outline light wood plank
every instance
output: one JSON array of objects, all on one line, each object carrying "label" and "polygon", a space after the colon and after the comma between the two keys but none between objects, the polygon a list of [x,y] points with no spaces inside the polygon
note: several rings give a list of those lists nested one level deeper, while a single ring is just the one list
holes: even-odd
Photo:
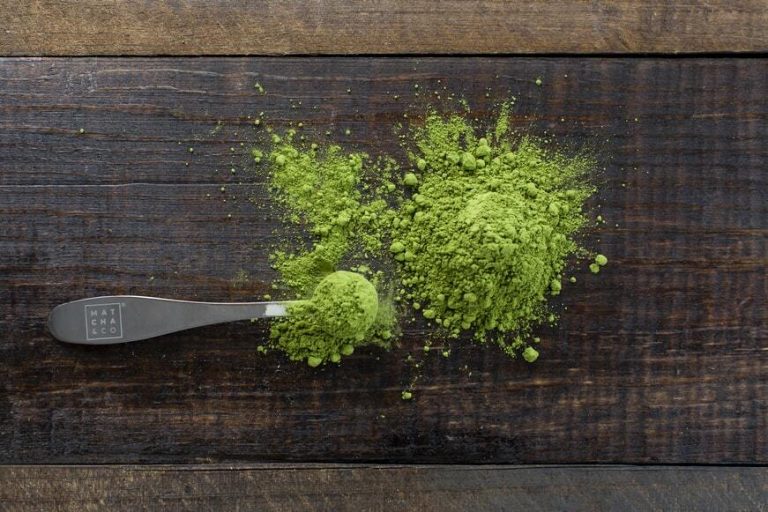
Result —
[{"label": "light wood plank", "polygon": [[768,11],[765,0],[734,0],[673,2],[622,0],[598,2],[576,1],[436,0],[366,0],[354,2],[343,0],[326,0],[299,2],[237,0],[224,2],[185,0],[170,2],[125,2],[118,0],[39,0],[21,1],[7,0],[0,3],[0,55],[44,55],[53,56],[98,55],[236,55],[371,54],[605,53],[758,52],[768,50]]}]

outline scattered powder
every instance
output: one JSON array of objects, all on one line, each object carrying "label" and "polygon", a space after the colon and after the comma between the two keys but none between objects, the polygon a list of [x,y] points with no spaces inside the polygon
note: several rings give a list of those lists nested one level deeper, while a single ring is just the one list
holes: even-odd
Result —
[{"label": "scattered powder", "polygon": [[600,266],[605,266],[608,262],[608,261],[607,257],[601,254],[597,254],[595,257],[594,261]]},{"label": "scattered powder", "polygon": [[524,360],[530,363],[532,363],[536,361],[539,355],[538,351],[532,347],[528,346],[522,353]]},{"label": "scattered powder", "polygon": [[[269,155],[270,165],[270,184],[274,198],[284,211],[286,221],[310,233],[312,239],[309,244],[294,240],[289,243],[289,249],[278,251],[273,255],[273,265],[280,272],[284,285],[304,296],[311,292],[323,276],[337,269],[343,258],[353,251],[380,252],[382,244],[379,234],[385,221],[384,214],[388,208],[386,201],[378,196],[386,191],[391,182],[379,174],[376,191],[372,191],[372,185],[363,182],[366,164],[374,165],[365,153],[345,153],[340,146],[296,145],[293,140],[295,132],[289,131],[285,137],[273,136],[274,147]],[[377,171],[393,166],[391,161],[377,164]],[[362,191],[369,192],[364,199]]]}]

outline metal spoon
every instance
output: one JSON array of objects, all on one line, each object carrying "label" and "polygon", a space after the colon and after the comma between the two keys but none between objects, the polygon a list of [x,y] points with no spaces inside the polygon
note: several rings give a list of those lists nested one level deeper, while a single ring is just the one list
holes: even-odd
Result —
[{"label": "metal spoon", "polygon": [[63,342],[92,345],[116,344],[146,339],[196,327],[227,322],[261,318],[286,316],[286,307],[293,302],[216,303],[187,301],[141,296],[118,295],[82,299],[62,304],[54,308],[49,315],[48,326],[54,337]]}]

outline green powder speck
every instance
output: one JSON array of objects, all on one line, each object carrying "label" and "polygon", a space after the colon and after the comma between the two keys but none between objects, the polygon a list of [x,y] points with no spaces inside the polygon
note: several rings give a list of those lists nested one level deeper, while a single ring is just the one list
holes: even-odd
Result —
[{"label": "green powder speck", "polygon": [[527,347],[522,354],[524,360],[529,363],[533,363],[538,359],[539,355],[538,351],[532,347]]},{"label": "green powder speck", "polygon": [[406,173],[403,179],[403,183],[408,186],[413,187],[417,186],[419,181],[418,182],[418,177],[413,173]]},{"label": "green powder speck", "polygon": [[605,266],[608,262],[608,260],[606,256],[602,254],[597,254],[595,257],[595,263],[596,263],[600,266]]}]

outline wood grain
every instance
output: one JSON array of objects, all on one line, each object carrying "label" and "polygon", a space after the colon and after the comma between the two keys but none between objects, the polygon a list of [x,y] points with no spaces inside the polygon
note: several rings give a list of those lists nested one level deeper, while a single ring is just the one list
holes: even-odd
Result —
[{"label": "wood grain", "polygon": [[[0,463],[91,463],[251,461],[348,461],[550,463],[768,463],[767,266],[768,61],[764,59],[547,58],[351,58],[47,59],[0,60],[0,393]],[[237,300],[255,297],[268,290],[272,276],[265,260],[277,225],[273,212],[245,200],[263,194],[263,177],[243,166],[249,142],[261,136],[247,117],[261,111],[279,127],[301,119],[308,135],[329,131],[359,149],[401,155],[391,125],[420,111],[426,92],[465,94],[480,121],[490,121],[494,103],[516,95],[512,126],[598,149],[605,166],[599,206],[608,223],[586,241],[612,261],[597,278],[580,266],[573,271],[579,282],[564,291],[561,327],[543,331],[542,356],[534,366],[502,357],[492,348],[459,343],[450,358],[422,353],[423,332],[410,329],[402,347],[390,353],[361,350],[341,366],[314,370],[253,350],[266,334],[262,323],[208,327],[144,343],[92,348],[57,344],[45,330],[46,314],[57,303],[94,294],[135,293],[186,299]],[[417,371],[403,362],[409,353],[424,360],[413,402],[399,399]],[[232,282],[241,268],[251,276],[247,283]],[[256,80],[267,88],[263,96],[252,87]]]},{"label": "wood grain", "polygon": [[0,55],[40,56],[113,55],[223,55],[360,54],[601,53],[760,52],[768,49],[768,11],[765,0],[695,0],[683,2],[619,0],[607,2],[568,1],[444,0],[368,0],[353,2],[342,0],[320,0],[301,2],[232,0],[223,2],[180,0],[169,2],[125,2],[117,0],[32,0],[21,2],[0,0]]},{"label": "wood grain", "polygon": [[708,510],[768,510],[768,469],[744,467],[730,468],[677,467],[575,466],[526,467],[504,466],[415,466],[317,465],[299,465],[220,466],[144,466],[40,467],[20,466],[0,467],[0,510],[75,512],[139,510],[185,511],[192,510],[249,510],[270,511],[295,510],[362,511],[418,510],[445,512],[470,510],[592,511],[656,510],[673,511]]}]

